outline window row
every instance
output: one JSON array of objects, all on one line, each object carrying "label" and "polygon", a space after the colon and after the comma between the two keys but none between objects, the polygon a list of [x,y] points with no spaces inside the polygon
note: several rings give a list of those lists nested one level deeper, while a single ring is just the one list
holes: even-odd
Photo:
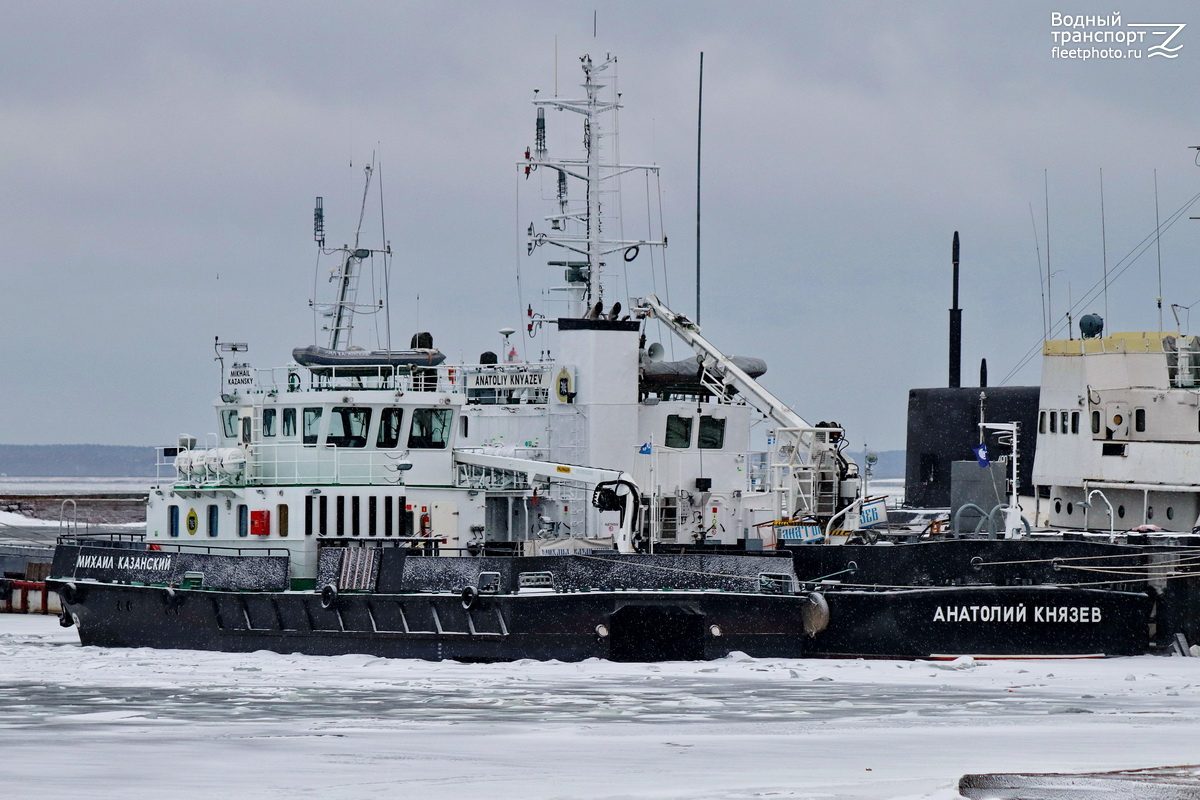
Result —
[{"label": "window row", "polygon": [[[246,504],[239,504],[236,508],[235,522],[237,536],[248,537],[252,532],[256,535],[267,535],[271,533],[269,511],[259,510],[252,513]],[[200,528],[200,516],[195,509],[190,509],[182,521],[180,505],[169,505],[168,510],[168,536],[179,537],[181,532],[181,522],[188,535],[196,535]],[[208,537],[218,537],[220,533],[220,520],[219,505],[209,503],[204,509],[204,530]],[[276,508],[276,534],[281,537],[287,537],[289,533],[289,505],[280,503]]]},{"label": "window row", "polygon": [[416,510],[404,497],[382,496],[335,495],[331,504],[330,495],[305,496],[305,535],[361,536],[413,537],[418,530],[423,535],[429,533],[430,519],[427,506],[420,507],[419,524]]},{"label": "window row", "polygon": [[[696,442],[698,449],[721,449],[724,445],[726,419],[700,415]],[[664,443],[667,448],[686,448],[691,447],[694,416],[668,415]]]},{"label": "window row", "polygon": [[[1107,509],[1103,506],[1090,508],[1093,517],[1107,517]],[[1064,504],[1061,499],[1057,498],[1053,501],[1055,513],[1061,514],[1064,508]],[[1116,506],[1116,515],[1118,519],[1124,519],[1126,515],[1126,507],[1122,504]],[[1066,515],[1071,516],[1076,512],[1076,505],[1072,502],[1065,503]],[[1175,520],[1176,513],[1173,506],[1168,506],[1165,511],[1167,520]],[[1154,520],[1155,510],[1153,506],[1147,506],[1145,510],[1145,519]],[[1081,511],[1085,508],[1081,503],[1077,508]]]},{"label": "window row", "polygon": [[[392,449],[399,447],[407,434],[407,447],[411,449],[446,449],[451,437],[453,410],[448,408],[419,408],[412,411],[410,425],[405,429],[404,408],[379,408],[378,425],[372,429],[373,408],[368,407],[337,406],[327,409],[322,407],[288,408],[262,408],[262,435],[264,439],[301,437],[303,445],[316,445],[321,442],[323,416],[328,409],[328,429],[324,435],[324,444],[332,447],[365,448],[372,439],[377,449]],[[238,438],[238,410],[226,409],[221,414],[225,437]],[[241,420],[241,442],[250,442],[249,418],[244,416]],[[467,417],[461,417],[462,435],[466,436]]]},{"label": "window row", "polygon": [[1080,411],[1054,410],[1049,411],[1043,410],[1039,412],[1039,433],[1062,434],[1078,434],[1080,426]]}]

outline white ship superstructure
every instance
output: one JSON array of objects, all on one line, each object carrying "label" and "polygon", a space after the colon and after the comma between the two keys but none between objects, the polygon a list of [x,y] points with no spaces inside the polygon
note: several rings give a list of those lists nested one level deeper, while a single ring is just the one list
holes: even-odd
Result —
[{"label": "white ship superstructure", "polygon": [[1200,338],[1172,332],[1125,332],[1102,335],[1097,317],[1084,338],[1045,342],[1034,476],[1035,485],[1048,488],[1049,522],[1052,527],[1123,531],[1146,524],[1176,531],[1191,531],[1200,521]]},{"label": "white ship superstructure", "polygon": [[[182,436],[178,448],[166,448],[178,476],[152,493],[147,538],[289,550],[294,580],[313,580],[317,566],[315,541],[393,539],[454,554],[499,547],[518,554],[611,548],[627,552],[702,546],[775,547],[778,531],[817,539],[857,527],[858,469],[840,453],[846,443],[836,423],[809,424],[755,381],[766,368],[758,359],[727,356],[702,337],[699,327],[652,296],[616,301],[609,260],[636,267],[639,253],[666,245],[665,237],[617,237],[614,193],[622,175],[657,172],[657,166],[614,163],[616,94],[600,78],[616,64],[611,56],[598,66],[584,56],[582,98],[536,97],[535,143],[519,164],[523,175],[552,176],[554,212],[528,228],[528,253],[565,253],[548,265],[566,281],[548,292],[565,308],[558,318],[528,309],[520,334],[532,337],[543,356],[536,362],[519,361],[507,342],[503,358],[486,351],[475,364],[447,364],[428,333],[416,334],[410,350],[361,350],[351,345],[359,270],[375,252],[355,245],[325,250],[323,204],[317,201],[315,234],[324,253],[338,258],[336,300],[318,308],[331,318],[329,347],[296,348],[296,363],[283,369],[255,370],[244,362],[231,367],[217,409],[219,431],[200,442]],[[565,111],[582,122],[583,157],[558,158],[549,153],[545,109]],[[624,512],[593,502],[596,486],[607,481],[639,486],[637,524]],[[645,340],[650,319],[681,338],[694,354],[681,362],[663,362],[663,347]],[[752,449],[752,427],[765,419],[769,428],[767,451]]]}]

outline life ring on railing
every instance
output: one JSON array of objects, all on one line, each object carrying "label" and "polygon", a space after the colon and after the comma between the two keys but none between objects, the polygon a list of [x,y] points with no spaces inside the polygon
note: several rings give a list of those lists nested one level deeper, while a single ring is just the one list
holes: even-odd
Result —
[{"label": "life ring on railing", "polygon": [[470,610],[475,604],[479,597],[479,590],[474,586],[468,585],[462,589],[461,596],[461,604],[464,610]]},{"label": "life ring on railing", "polygon": [[322,608],[327,610],[335,606],[338,600],[338,592],[337,587],[333,584],[326,584],[321,591],[321,604]]},{"label": "life ring on railing", "polygon": [[294,372],[289,372],[287,380],[288,392],[294,392],[299,391],[301,384],[300,376]]}]

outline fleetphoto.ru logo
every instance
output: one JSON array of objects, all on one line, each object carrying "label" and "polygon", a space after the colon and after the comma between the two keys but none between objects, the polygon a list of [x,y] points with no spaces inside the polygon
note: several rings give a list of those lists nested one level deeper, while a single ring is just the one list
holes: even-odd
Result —
[{"label": "fleetphoto.ru logo", "polygon": [[1052,59],[1138,59],[1158,57],[1175,59],[1184,45],[1176,39],[1187,23],[1122,23],[1121,13],[1117,12],[1104,16],[1078,14],[1074,15],[1053,12],[1051,16],[1052,35],[1055,44],[1051,51]]}]

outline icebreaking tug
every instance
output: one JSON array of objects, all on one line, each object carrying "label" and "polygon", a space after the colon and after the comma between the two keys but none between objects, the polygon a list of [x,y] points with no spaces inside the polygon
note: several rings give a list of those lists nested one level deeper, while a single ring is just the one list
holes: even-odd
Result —
[{"label": "icebreaking tug", "polygon": [[[314,232],[323,253],[337,258],[328,347],[299,347],[289,368],[260,370],[238,361],[222,371],[223,390],[216,406],[219,430],[202,441],[185,435],[159,459],[174,475],[150,492],[145,537],[64,538],[57,549],[50,584],[64,600],[63,624],[76,624],[83,644],[331,654],[352,652],[437,659],[706,659],[741,651],[760,656],[797,656],[829,620],[821,596],[800,584],[787,552],[773,552],[775,523],[803,513],[814,528],[855,508],[858,484],[837,426],[810,426],[753,380],[766,369],[758,359],[727,357],[700,336],[698,328],[651,296],[637,302],[631,316],[603,310],[605,259],[666,244],[649,236],[630,241],[605,239],[599,196],[601,184],[624,172],[658,168],[612,165],[601,157],[601,119],[619,105],[602,99],[599,77],[616,59],[595,65],[583,57],[583,98],[538,100],[537,148],[520,165],[524,173],[554,174],[559,202],[547,235],[530,231],[530,254],[543,243],[564,247],[579,260],[565,262],[567,312],[555,319],[529,310],[526,333],[554,335],[555,358],[525,363],[484,353],[478,364],[447,365],[427,333],[415,335],[411,350],[361,350],[351,345],[358,284],[366,261],[389,253],[360,247],[325,248],[323,203],[318,198]],[[585,158],[552,160],[546,151],[545,106],[576,111],[584,117]],[[644,328],[651,317],[681,334],[698,356],[686,363],[663,363],[660,347],[645,347]],[[776,423],[771,455],[749,455],[750,425],[759,411]],[[244,358],[245,345],[217,342],[217,358]],[[584,184],[586,201],[569,201],[567,179]]]}]

